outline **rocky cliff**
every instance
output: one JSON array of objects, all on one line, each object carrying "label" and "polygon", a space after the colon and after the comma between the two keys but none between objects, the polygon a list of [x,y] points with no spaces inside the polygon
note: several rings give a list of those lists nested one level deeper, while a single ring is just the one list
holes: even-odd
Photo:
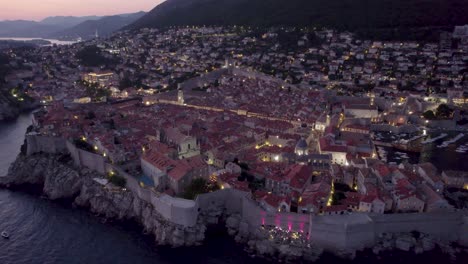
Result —
[{"label": "rocky cliff", "polygon": [[[9,92],[2,88],[0,82],[0,121],[4,121],[11,120],[15,119],[20,113],[33,110],[39,107],[40,105],[39,103],[30,97],[23,94],[22,97],[22,102],[10,95]],[[1,83],[1,78],[0,81]]]},{"label": "rocky cliff", "polygon": [[49,199],[74,199],[74,205],[89,208],[91,212],[98,214],[103,217],[121,220],[135,220],[141,224],[147,233],[154,234],[157,245],[186,246],[200,245],[204,239],[205,225],[200,222],[194,227],[186,227],[177,225],[167,221],[148,203],[139,199],[129,191],[114,187],[110,184],[103,185],[94,180],[104,177],[86,169],[78,170],[74,168],[71,160],[65,155],[36,154],[28,157],[20,155],[10,167],[8,175],[0,178],[0,186],[16,186],[30,184],[43,186],[43,192]]},{"label": "rocky cliff", "polygon": [[[193,227],[186,227],[174,224],[166,220],[154,209],[152,205],[134,195],[131,191],[116,187],[111,184],[106,184],[103,176],[87,169],[79,170],[73,167],[73,162],[68,155],[35,154],[27,157],[20,154],[14,163],[10,167],[8,176],[0,177],[0,186],[15,186],[29,184],[41,186],[43,194],[52,199],[72,199],[74,205],[87,208],[92,212],[102,217],[123,220],[135,220],[141,224],[146,233],[153,234],[158,245],[170,245],[175,247],[200,245],[204,240],[207,225],[214,225],[225,226],[228,232],[237,242],[245,245],[247,250],[250,254],[288,263],[296,263],[305,261],[316,261],[325,250],[309,239],[307,232],[295,232],[271,226],[251,226],[238,214],[227,214],[223,204],[218,201],[213,201],[208,208],[204,208],[200,213],[197,225]],[[432,250],[437,247],[453,258],[465,249],[457,247],[446,242],[422,233],[412,232],[413,233],[381,234],[372,248],[374,254],[379,254],[397,249],[401,251],[408,251],[417,254]],[[356,251],[350,252],[332,252],[336,255],[347,258],[356,258]]]},{"label": "rocky cliff", "polygon": [[0,91],[0,121],[13,119],[19,115],[20,111],[19,107],[14,106],[8,97],[4,95]]},{"label": "rocky cliff", "polygon": [[294,232],[273,227],[264,226],[253,228],[249,226],[246,222],[242,220],[241,215],[230,215],[226,220],[226,225],[229,235],[233,236],[237,242],[246,244],[247,245],[246,249],[249,253],[261,256],[269,259],[280,260],[286,263],[297,263],[303,260],[313,262],[319,259],[323,252],[323,248],[313,244],[308,238],[306,232]]}]

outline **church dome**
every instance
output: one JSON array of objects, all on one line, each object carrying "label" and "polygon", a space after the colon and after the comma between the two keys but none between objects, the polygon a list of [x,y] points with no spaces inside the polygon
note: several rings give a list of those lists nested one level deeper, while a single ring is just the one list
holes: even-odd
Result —
[{"label": "church dome", "polygon": [[301,138],[297,143],[295,149],[295,154],[299,156],[307,155],[308,153],[308,145],[305,139]]},{"label": "church dome", "polygon": [[296,147],[296,149],[307,149],[308,147],[308,145],[306,141],[304,141],[306,140],[302,138],[297,142]]}]

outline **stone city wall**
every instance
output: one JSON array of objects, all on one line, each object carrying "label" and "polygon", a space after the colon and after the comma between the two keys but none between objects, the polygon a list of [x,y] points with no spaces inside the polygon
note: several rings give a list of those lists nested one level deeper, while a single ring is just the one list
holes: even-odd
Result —
[{"label": "stone city wall", "polygon": [[235,214],[233,213],[241,214],[243,206],[242,205],[244,197],[250,195],[247,193],[239,190],[233,189],[225,189],[214,192],[198,195],[196,199],[196,203],[200,210],[204,211],[211,210],[212,206],[216,206],[222,208],[229,214]]},{"label": "stone city wall", "polygon": [[51,154],[60,153],[65,153],[67,150],[66,142],[63,138],[55,137],[44,136],[32,134],[26,134],[27,150],[27,156],[31,155],[35,153],[42,152]]},{"label": "stone city wall", "polygon": [[171,205],[171,216],[170,218],[173,223],[184,226],[189,226],[189,227],[197,225],[198,215],[198,207],[195,201],[191,200],[182,199],[182,198],[173,197],[166,195],[162,195],[164,196],[160,197],[163,201]]},{"label": "stone city wall", "polygon": [[67,149],[74,161],[75,166],[80,167],[85,167],[98,172],[102,174],[106,174],[106,163],[105,158],[101,155],[89,152],[78,148],[71,142],[67,141],[66,143]]},{"label": "stone city wall", "polygon": [[466,221],[465,217],[460,213],[424,213],[402,214],[379,214],[379,215],[359,213],[348,215],[314,216],[311,221],[310,230],[310,239],[325,248],[345,250],[347,249],[358,250],[373,245],[379,236],[385,233],[406,233],[416,231],[434,236],[439,239],[446,241],[458,241],[463,244],[467,242],[463,235],[468,226],[464,221]]},{"label": "stone city wall", "polygon": [[316,216],[312,217],[309,230],[309,234],[310,240],[326,249],[335,250],[346,250],[361,249],[373,245],[375,241],[374,227],[371,220],[367,214],[355,214],[351,215],[338,215]]},{"label": "stone city wall", "polygon": [[[314,216],[306,214],[271,212],[264,211],[255,201],[250,199],[250,194],[235,189],[227,189],[201,195],[197,197],[196,201],[181,199],[158,193],[150,189],[140,186],[139,181],[116,166],[106,163],[102,156],[76,148],[72,143],[56,138],[50,138],[31,135],[27,137],[28,143],[28,155],[38,152],[57,153],[69,152],[77,166],[84,166],[104,174],[110,171],[115,171],[127,180],[127,188],[137,195],[141,199],[152,204],[157,211],[167,220],[182,226],[196,226],[199,210],[208,210],[215,205],[230,214],[236,213],[242,215],[242,220],[248,224],[250,229],[254,230],[262,225],[270,225],[293,231],[308,232],[311,240],[323,247],[333,249],[361,249],[365,246],[371,246],[379,235],[386,233],[399,233],[415,231],[426,233],[447,241],[458,241],[464,245],[468,244],[468,239],[462,235],[467,233],[468,227],[468,217],[459,212],[451,213],[424,213],[402,214],[388,214],[380,215],[356,213],[348,215]],[[48,148],[47,144],[52,144]]]},{"label": "stone city wall", "polygon": [[198,206],[194,201],[177,198],[155,192],[155,191],[140,185],[137,179],[116,166],[107,164],[107,171],[113,171],[126,179],[126,188],[133,192],[135,194],[142,200],[153,205],[154,209],[167,220],[183,226],[195,226],[197,221],[198,213]]},{"label": "stone city wall", "polygon": [[383,233],[396,233],[416,231],[432,235],[441,239],[451,241],[458,240],[458,237],[463,226],[463,215],[457,212],[451,213],[418,213],[398,214],[370,215],[375,227],[375,232],[377,236]]},{"label": "stone city wall", "polygon": [[126,188],[133,192],[137,196],[141,199],[149,203],[167,220],[173,223],[185,226],[195,226],[197,221],[198,213],[198,206],[194,201],[181,199],[157,193],[150,189],[140,186],[139,181],[118,167],[108,163],[103,156],[83,150],[78,148],[72,143],[63,139],[54,137],[48,137],[33,135],[27,136],[28,147],[27,154],[30,155],[39,152],[45,152],[50,154],[65,153],[70,153],[76,167],[85,167],[98,172],[101,174],[106,174],[112,171],[125,178],[127,183]]},{"label": "stone city wall", "polygon": [[268,212],[264,210],[254,201],[247,197],[244,197],[242,205],[242,219],[248,223],[251,229],[255,229],[263,225],[275,226],[287,230],[301,232],[307,232],[309,228],[310,219],[310,215],[306,214],[291,213],[285,212]]}]

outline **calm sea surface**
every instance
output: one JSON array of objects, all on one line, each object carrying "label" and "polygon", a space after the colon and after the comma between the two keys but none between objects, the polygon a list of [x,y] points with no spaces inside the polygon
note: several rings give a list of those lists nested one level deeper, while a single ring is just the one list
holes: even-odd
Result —
[{"label": "calm sea surface", "polygon": [[[100,219],[95,217],[84,210],[74,209],[70,206],[42,199],[35,195],[0,189],[0,232],[6,229],[10,234],[10,240],[0,239],[0,264],[53,264],[60,263],[72,264],[84,263],[91,264],[110,263],[114,264],[121,263],[142,264],[156,263],[160,264],[171,263],[211,263],[216,264],[245,263],[263,263],[257,259],[252,259],[237,245],[230,239],[223,234],[210,235],[206,245],[199,247],[179,249],[173,249],[165,247],[156,247],[152,237],[143,235],[139,226],[134,223],[101,223]],[[0,124],[0,175],[6,175],[10,164],[15,159],[23,142],[26,129],[31,123],[31,115],[22,115],[16,121]]]},{"label": "calm sea surface", "polygon": [[[101,221],[84,210],[74,209],[67,205],[42,199],[37,196],[29,194],[0,189],[0,231],[7,230],[10,234],[10,240],[0,239],[0,264],[102,264],[109,263],[113,264],[126,263],[135,264],[198,263],[203,264],[268,263],[257,258],[250,258],[244,251],[222,232],[209,234],[205,245],[200,247],[173,249],[166,247],[156,247],[151,237],[142,235],[140,227],[133,223],[101,223]],[[0,124],[0,175],[6,175],[9,165],[15,158],[24,139],[24,133],[30,122],[30,115],[23,115],[13,122]],[[363,254],[353,263],[445,263],[451,262],[445,255],[435,252],[417,256],[411,254],[395,252],[380,258]],[[327,254],[317,263],[351,263]],[[464,263],[463,259],[459,259],[458,263]]]},{"label": "calm sea surface", "polygon": [[45,40],[51,42],[51,44],[64,45],[68,45],[76,43],[75,41],[64,41],[53,39],[34,38],[27,38],[9,37],[0,37],[0,40],[9,40],[22,41],[39,40]]}]

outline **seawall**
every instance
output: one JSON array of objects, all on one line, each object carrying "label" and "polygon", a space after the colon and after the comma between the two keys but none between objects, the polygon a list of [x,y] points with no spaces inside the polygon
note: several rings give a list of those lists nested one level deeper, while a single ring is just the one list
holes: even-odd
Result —
[{"label": "seawall", "polygon": [[41,185],[43,190],[43,194],[53,200],[58,199],[72,199],[75,205],[88,208],[92,212],[108,218],[113,218],[121,220],[135,220],[141,224],[147,233],[153,234],[158,245],[184,246],[200,245],[203,241],[206,227],[203,223],[196,222],[193,226],[184,226],[168,220],[150,203],[141,199],[132,191],[114,187],[108,184],[104,184],[106,181],[105,176],[94,171],[84,168],[78,169],[74,166],[74,162],[68,155],[58,154],[48,154],[42,153],[25,156],[20,155],[10,167],[9,174],[5,177],[0,177],[0,186],[16,186],[28,184]]},{"label": "seawall", "polygon": [[[236,237],[237,241],[246,243],[258,252],[271,252],[282,251],[285,256],[308,255],[311,259],[324,249],[334,252],[347,252],[353,255],[358,250],[374,247],[381,239],[389,234],[407,234],[416,231],[427,235],[430,239],[442,243],[457,242],[464,246],[468,246],[468,240],[464,235],[468,229],[467,211],[448,213],[386,214],[381,215],[358,213],[346,215],[325,216],[265,211],[251,198],[249,193],[233,189],[225,189],[210,193],[199,195],[195,201],[171,197],[141,185],[137,179],[112,164],[107,163],[102,156],[79,149],[69,142],[48,138],[33,138],[38,136],[29,135],[28,140],[28,156],[20,156],[10,169],[10,176],[0,180],[0,184],[44,183],[44,191],[50,198],[72,197],[79,195],[75,200],[75,204],[88,207],[94,212],[108,217],[123,218],[134,218],[141,222],[149,232],[154,233],[158,244],[170,244],[175,246],[201,244],[206,224],[214,224],[226,222],[230,234]],[[104,179],[106,174],[111,172],[119,174],[127,180],[126,190],[102,185],[95,178]],[[293,234],[299,237],[292,248],[285,249],[284,244],[276,240],[275,236],[290,236]],[[66,156],[70,153],[70,160],[64,164],[60,159]],[[53,147],[41,146],[52,142]],[[269,238],[273,229],[275,235]],[[39,150],[42,154],[33,153]]]},{"label": "seawall", "polygon": [[73,161],[73,168],[86,168],[96,172],[101,175],[116,174],[126,179],[126,188],[132,192],[137,197],[146,203],[151,204],[158,213],[168,221],[186,227],[193,227],[197,225],[198,211],[198,206],[196,202],[188,200],[176,198],[163,194],[157,192],[153,189],[141,185],[137,179],[117,166],[108,162],[103,156],[77,148],[74,144],[67,140],[57,137],[44,136],[31,133],[26,136],[27,144],[27,156],[31,156],[37,153],[45,153],[53,155],[60,154],[69,154]]}]

